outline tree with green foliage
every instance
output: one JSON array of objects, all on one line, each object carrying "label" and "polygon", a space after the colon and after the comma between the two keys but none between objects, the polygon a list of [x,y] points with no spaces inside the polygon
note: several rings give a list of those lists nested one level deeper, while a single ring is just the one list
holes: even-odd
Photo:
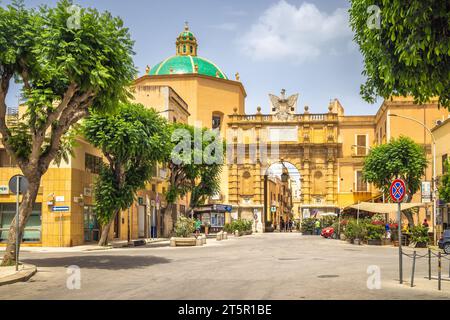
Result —
[{"label": "tree with green foliage", "polygon": [[112,113],[93,112],[84,122],[83,127],[84,134],[90,143],[101,150],[107,161],[102,167],[98,178],[95,183],[94,193],[96,205],[95,210],[102,229],[99,245],[104,246],[108,244],[108,237],[111,226],[119,212],[128,208],[132,205],[137,191],[145,187],[146,182],[150,180],[153,171],[158,161],[162,161],[170,145],[166,143],[169,139],[166,121],[152,109],[149,110],[139,104],[126,103],[119,106],[116,112]]},{"label": "tree with green foliage", "polygon": [[[397,178],[404,179],[406,186],[406,201],[411,202],[413,195],[420,189],[422,178],[428,165],[424,148],[407,137],[402,136],[397,139],[392,139],[389,143],[380,145],[371,149],[364,162],[363,173],[363,177],[367,182],[372,183],[386,195],[393,180]],[[407,218],[410,226],[414,225],[413,215],[411,210],[402,211]]]},{"label": "tree with green foliage", "polygon": [[[54,7],[43,6],[38,9],[26,9],[22,1],[15,1],[10,5],[0,8],[0,131],[2,143],[8,154],[18,165],[29,182],[29,189],[24,193],[19,213],[19,238],[22,238],[24,229],[36,198],[42,177],[64,146],[64,137],[71,127],[81,119],[88,115],[88,110],[105,110],[117,105],[118,101],[123,101],[130,95],[126,88],[132,81],[136,73],[132,58],[133,42],[127,29],[120,18],[112,17],[110,13],[99,13],[96,9],[74,7],[70,0],[62,0]],[[13,78],[22,85],[21,93],[26,109],[25,114],[12,127],[8,121],[6,98]],[[16,247],[15,242],[15,218],[9,230],[8,242],[2,264],[9,265],[14,263]]]},{"label": "tree with green foliage", "polygon": [[190,193],[190,202],[187,212],[192,212],[193,209],[207,200],[207,198],[214,195],[220,191],[220,176],[223,164],[224,156],[224,143],[217,131],[204,128],[196,128],[186,124],[176,123],[171,125],[171,151],[167,162],[169,170],[169,187],[166,196],[168,205],[165,211],[171,213],[173,222],[176,220],[176,213],[174,209],[174,205],[177,199]]},{"label": "tree with green foliage", "polygon": [[444,165],[445,170],[446,170],[443,174],[441,179],[438,191],[439,193],[439,198],[447,203],[450,203],[450,163],[447,159],[447,161]]},{"label": "tree with green foliage", "polygon": [[364,58],[365,67],[363,73],[367,78],[366,83],[361,86],[361,94],[366,101],[373,103],[378,95],[386,99],[393,95],[407,96],[412,95],[417,103],[425,103],[433,97],[439,97],[439,104],[450,109],[450,1],[422,0],[350,0],[351,4],[350,13],[350,20],[351,26],[355,33],[354,39],[359,46]]}]

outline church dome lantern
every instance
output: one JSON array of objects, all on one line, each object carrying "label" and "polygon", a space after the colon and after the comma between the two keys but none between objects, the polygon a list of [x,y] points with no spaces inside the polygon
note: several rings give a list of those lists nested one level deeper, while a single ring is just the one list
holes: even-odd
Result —
[{"label": "church dome lantern", "polygon": [[189,26],[186,22],[184,29],[185,30],[181,32],[177,38],[176,43],[176,55],[183,56],[197,56],[197,52],[198,46],[197,40],[193,33],[189,30]]},{"label": "church dome lantern", "polygon": [[198,56],[198,45],[197,40],[193,33],[189,30],[189,26],[186,24],[183,31],[178,36],[176,42],[176,54],[166,59],[152,67],[151,69],[146,71],[146,74],[151,76],[156,75],[169,75],[192,74],[198,74],[228,80],[226,76],[216,64],[209,60],[202,57]]}]

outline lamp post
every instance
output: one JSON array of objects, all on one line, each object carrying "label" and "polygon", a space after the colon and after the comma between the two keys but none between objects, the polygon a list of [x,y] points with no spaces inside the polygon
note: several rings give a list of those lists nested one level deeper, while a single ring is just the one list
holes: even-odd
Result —
[{"label": "lamp post", "polygon": [[433,184],[432,196],[433,200],[433,224],[434,238],[434,242],[435,244],[437,240],[436,225],[437,211],[436,198],[437,194],[436,179],[436,141],[434,136],[432,132],[425,124],[421,122],[416,119],[409,117],[396,114],[388,114],[388,116],[401,118],[413,121],[420,125],[425,129],[427,130],[430,135],[432,139],[432,166],[433,176],[432,180]]}]

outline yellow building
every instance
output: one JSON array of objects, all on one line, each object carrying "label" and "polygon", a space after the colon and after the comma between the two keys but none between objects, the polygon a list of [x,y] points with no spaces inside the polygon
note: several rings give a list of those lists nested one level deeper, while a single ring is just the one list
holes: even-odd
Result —
[{"label": "yellow building", "polygon": [[[344,208],[361,201],[371,201],[381,197],[379,190],[364,182],[362,175],[364,159],[371,147],[402,135],[407,136],[425,147],[430,164],[423,180],[431,180],[431,137],[425,129],[413,121],[400,117],[409,117],[425,123],[430,128],[439,121],[448,118],[449,112],[443,108],[439,109],[436,101],[421,105],[416,105],[411,98],[393,98],[388,101],[384,101],[376,115],[354,116],[344,114],[344,109],[337,99],[330,102],[327,113],[319,114],[311,113],[309,107],[305,106],[303,113],[297,113],[297,94],[286,98],[284,89],[280,96],[270,95],[271,114],[261,114],[259,107],[257,114],[241,114],[235,112],[229,116],[229,135],[234,144],[233,149],[238,155],[240,149],[245,155],[245,161],[229,163],[229,194],[230,202],[239,212],[241,217],[252,217],[251,213],[265,208],[263,215],[266,230],[274,227],[263,194],[267,188],[263,183],[268,167],[277,162],[287,162],[295,166],[300,174],[301,188],[301,197],[298,205],[299,215],[303,217],[340,212]],[[426,218],[432,222],[430,206],[417,215],[416,222]],[[261,152],[260,144],[263,150],[269,150],[274,146],[277,152],[271,160],[271,151]],[[249,185],[250,193],[242,192],[241,185]],[[414,196],[413,201],[421,202],[420,192]],[[251,146],[257,149],[252,161]]]},{"label": "yellow building", "polygon": [[[307,105],[300,112],[297,108],[298,94],[287,97],[284,89],[279,97],[270,94],[270,114],[262,114],[260,107],[255,114],[245,114],[246,91],[237,74],[232,81],[216,64],[198,55],[199,50],[196,38],[187,26],[177,37],[175,54],[147,69],[146,74],[136,80],[132,88],[135,101],[156,110],[169,121],[186,123],[218,130],[228,143],[227,162],[223,168],[220,193],[210,198],[203,210],[215,224],[217,230],[232,218],[254,219],[258,232],[278,227],[280,216],[308,217],[314,215],[336,213],[359,201],[366,201],[381,197],[379,191],[362,180],[363,161],[370,148],[402,135],[408,136],[425,146],[430,165],[423,180],[430,181],[432,176],[431,159],[431,137],[423,127],[400,116],[414,118],[433,129],[438,145],[438,175],[444,157],[449,152],[449,111],[438,108],[437,101],[418,106],[409,98],[395,98],[384,101],[375,115],[353,116],[344,114],[344,108],[337,99],[331,100],[326,113],[313,113]],[[79,138],[79,142],[74,151],[74,157],[59,167],[52,164],[42,180],[35,207],[26,227],[24,240],[27,245],[53,246],[72,246],[96,241],[99,236],[99,229],[94,212],[93,186],[102,158],[101,152]],[[167,189],[167,169],[160,165],[145,189],[138,192],[137,202],[119,215],[111,231],[111,238],[123,240],[170,235],[173,223],[171,215],[164,212],[167,205],[164,195]],[[7,237],[8,228],[14,214],[15,200],[8,187],[8,180],[20,171],[7,155],[5,150],[0,148],[0,240],[4,241]],[[268,175],[269,166],[288,162],[297,172],[299,180],[287,185]],[[186,212],[189,197],[177,200],[176,209],[178,215]],[[425,216],[432,223],[431,205],[415,218],[421,221]],[[276,211],[274,216],[270,211],[274,200]],[[412,201],[420,202],[420,193]],[[214,210],[221,214],[213,217]]]},{"label": "yellow building", "polygon": [[[437,180],[441,181],[443,174],[447,172],[446,164],[450,159],[450,118],[441,121],[437,121],[436,126],[431,130],[435,138],[436,144],[436,172]],[[448,228],[450,223],[450,204],[440,199],[439,203],[437,215],[437,220],[439,228],[438,233]]]}]

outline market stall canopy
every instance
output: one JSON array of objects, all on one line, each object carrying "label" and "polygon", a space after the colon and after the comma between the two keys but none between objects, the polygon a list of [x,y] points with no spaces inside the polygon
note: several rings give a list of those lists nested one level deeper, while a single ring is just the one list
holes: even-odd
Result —
[{"label": "market stall canopy", "polygon": [[[391,213],[397,212],[398,207],[397,203],[378,203],[366,202],[362,202],[358,204],[351,205],[350,208],[356,209],[361,211],[365,211],[374,213],[378,213],[382,214]],[[402,203],[401,208],[401,210],[412,209],[410,208],[419,207],[423,207],[426,205],[422,203]]]}]

